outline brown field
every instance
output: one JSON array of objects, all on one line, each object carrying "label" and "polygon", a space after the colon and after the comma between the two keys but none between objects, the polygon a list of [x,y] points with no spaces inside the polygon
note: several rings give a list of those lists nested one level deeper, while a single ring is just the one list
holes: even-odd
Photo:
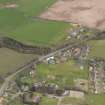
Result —
[{"label": "brown field", "polygon": [[95,28],[104,30],[105,26],[105,0],[59,0],[54,4],[46,11],[40,15],[41,18],[53,20],[64,21],[68,22],[72,22],[77,23],[81,25],[90,27],[91,28]]}]

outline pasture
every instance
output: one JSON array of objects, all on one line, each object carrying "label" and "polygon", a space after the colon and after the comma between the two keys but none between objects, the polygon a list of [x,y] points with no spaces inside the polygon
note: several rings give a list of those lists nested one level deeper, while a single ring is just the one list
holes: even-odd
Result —
[{"label": "pasture", "polygon": [[89,41],[88,44],[89,44],[91,49],[89,55],[90,58],[94,58],[98,57],[101,58],[99,57],[104,58],[105,58],[105,40],[98,40],[94,41]]},{"label": "pasture", "polygon": [[50,83],[55,83],[62,87],[66,87],[67,85],[67,87],[74,86],[74,80],[79,79],[88,79],[88,71],[85,67],[84,70],[81,70],[77,64],[76,65],[75,61],[71,60],[65,63],[62,63],[53,65],[43,64],[43,63],[39,65],[38,65],[37,69],[38,69],[37,73],[39,80],[44,80],[48,82],[48,83],[52,82]]},{"label": "pasture", "polygon": [[35,55],[29,54],[24,54],[18,53],[14,51],[4,48],[1,48],[0,51],[0,76],[4,76],[2,75],[6,76],[13,72],[15,72],[16,69],[28,62],[35,57]]},{"label": "pasture", "polygon": [[[17,0],[19,1],[13,0],[15,1],[11,0],[18,6],[15,8],[0,8],[0,35],[5,36],[7,36],[15,39],[19,41],[23,42],[27,44],[34,44],[32,45],[39,44],[39,45],[41,44],[45,45],[50,44],[56,44],[65,39],[66,35],[67,35],[66,31],[70,26],[69,24],[62,22],[49,21],[41,19],[38,18],[38,15],[46,9],[53,3],[57,0],[34,0],[36,1],[30,0]],[[0,3],[6,5],[6,1],[6,0],[5,1],[5,3],[1,3],[4,1],[0,1]],[[9,1],[7,0],[8,1],[7,3],[9,3]],[[11,2],[10,3],[11,5]]]},{"label": "pasture", "polygon": [[90,94],[87,96],[86,95],[88,105],[104,105],[105,103],[105,94],[96,95]]},{"label": "pasture", "polygon": [[65,97],[66,98],[62,99],[61,105],[86,105],[86,104],[85,100],[84,100],[80,98],[81,99],[77,98]]}]

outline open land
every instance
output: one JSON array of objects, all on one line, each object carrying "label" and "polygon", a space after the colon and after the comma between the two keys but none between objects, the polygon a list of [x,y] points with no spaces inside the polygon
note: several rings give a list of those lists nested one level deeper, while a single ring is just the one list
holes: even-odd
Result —
[{"label": "open land", "polygon": [[[33,45],[37,44],[41,45],[40,44],[48,45],[46,44],[55,44],[60,41],[61,41],[65,38],[66,30],[70,25],[66,23],[62,22],[57,22],[45,21],[42,19],[37,19],[37,15],[40,13],[49,6],[53,3],[54,3],[55,0],[44,0],[46,1],[40,0],[35,0],[33,4],[33,0],[22,0],[16,1],[14,0],[14,2],[12,2],[18,6],[15,8],[1,8],[0,11],[0,32],[2,36],[8,36],[24,43],[33,44]],[[3,3],[3,5],[8,5],[5,3]],[[1,1],[1,5],[2,3],[4,1]],[[11,5],[11,2],[10,3]]]},{"label": "open land", "polygon": [[4,76],[2,75],[6,76],[5,75],[7,76],[9,72],[11,75],[12,72],[16,72],[13,70],[17,70],[15,69],[23,65],[27,62],[34,58],[35,56],[36,55],[28,54],[29,55],[25,54],[18,53],[16,52],[5,48],[1,48],[0,51],[0,76]]},{"label": "open land", "polygon": [[81,25],[87,26],[91,28],[104,29],[105,29],[105,7],[104,5],[105,1],[103,0],[98,1],[100,0],[58,0],[55,4],[51,6],[48,10],[43,13],[42,13],[40,17],[41,17],[45,19],[56,20],[68,22],[72,22],[77,23]]},{"label": "open land", "polygon": [[100,40],[96,41],[89,41],[88,44],[89,44],[91,48],[90,47],[91,51],[89,54],[89,57],[92,58],[97,58],[102,57],[100,58],[105,58],[105,52],[104,54],[105,48],[105,40]]}]

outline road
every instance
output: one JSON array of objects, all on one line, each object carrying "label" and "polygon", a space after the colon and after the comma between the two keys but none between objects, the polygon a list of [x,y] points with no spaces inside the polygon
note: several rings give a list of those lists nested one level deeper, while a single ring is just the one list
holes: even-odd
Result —
[{"label": "road", "polygon": [[9,84],[9,83],[12,79],[14,77],[21,72],[32,66],[32,65],[42,61],[47,58],[51,56],[53,56],[58,53],[66,50],[73,47],[73,46],[78,45],[78,43],[74,43],[74,44],[66,46],[66,47],[59,49],[44,56],[42,56],[37,59],[35,58],[28,63],[27,63],[24,65],[15,70],[16,72],[12,74],[6,78],[5,79],[5,80],[0,89],[0,95],[1,97],[4,93]]}]

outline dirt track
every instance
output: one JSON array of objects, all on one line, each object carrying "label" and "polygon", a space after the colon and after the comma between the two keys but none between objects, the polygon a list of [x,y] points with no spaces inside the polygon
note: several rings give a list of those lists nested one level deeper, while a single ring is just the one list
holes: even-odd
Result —
[{"label": "dirt track", "polygon": [[59,0],[54,4],[46,11],[40,15],[41,18],[53,20],[64,21],[77,23],[82,25],[87,26],[91,28],[103,29],[104,31],[105,27],[105,0]]},{"label": "dirt track", "polygon": [[3,8],[15,8],[19,6],[16,4],[0,4],[0,9]]}]

